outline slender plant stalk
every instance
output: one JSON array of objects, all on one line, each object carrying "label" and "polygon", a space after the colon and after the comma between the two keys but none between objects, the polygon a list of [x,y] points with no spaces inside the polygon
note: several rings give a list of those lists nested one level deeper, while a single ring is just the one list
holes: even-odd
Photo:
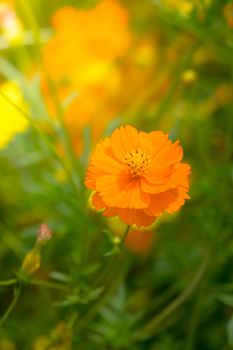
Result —
[{"label": "slender plant stalk", "polygon": [[77,188],[76,183],[74,182],[72,174],[69,168],[66,163],[58,154],[53,144],[47,135],[39,128],[35,122],[32,117],[23,110],[16,104],[0,89],[0,95],[25,118],[26,118],[29,123],[33,129],[44,141],[55,158],[60,164],[65,171],[69,180],[71,186],[76,195],[80,197],[80,193]]},{"label": "slender plant stalk", "polygon": [[[76,326],[79,331],[94,317],[101,307],[106,302],[113,292],[117,287],[119,283],[128,271],[128,264],[126,263],[123,264],[121,261],[123,256],[123,246],[131,226],[129,224],[125,230],[121,238],[119,246],[120,250],[118,254],[112,255],[111,256],[105,270],[100,276],[94,283],[93,288],[105,283],[105,289],[102,295],[98,301],[90,308],[82,319],[78,320]],[[106,277],[108,277],[111,276],[112,278],[106,280]]]},{"label": "slender plant stalk", "polygon": [[[50,95],[52,99],[56,112],[57,117],[60,123],[62,132],[62,139],[64,146],[70,165],[73,165],[74,171],[76,169],[77,162],[73,150],[69,134],[64,121],[64,112],[57,93],[57,89],[55,84],[53,80],[49,74],[44,64],[43,58],[43,54],[41,48],[41,38],[40,31],[29,1],[27,0],[17,0],[32,31],[34,39],[34,45],[40,68],[46,80]],[[75,171],[73,173],[71,170],[71,176],[73,177],[73,181],[80,191],[81,185],[79,178],[75,175]]]},{"label": "slender plant stalk", "polygon": [[71,290],[67,285],[63,285],[58,283],[48,281],[44,281],[35,279],[32,280],[28,282],[29,285],[33,285],[38,286],[54,289],[55,289],[67,292],[70,292]]},{"label": "slender plant stalk", "polygon": [[[172,101],[179,85],[181,76],[185,69],[189,66],[195,52],[200,45],[200,41],[195,41],[190,47],[184,54],[182,58],[177,65],[173,68],[173,72],[170,72],[173,76],[170,86],[166,94],[160,103],[158,107],[156,103],[156,109],[150,114],[153,114],[153,123],[157,124],[162,118],[165,113],[170,109],[172,105]],[[142,92],[141,98],[139,98],[128,112],[126,116],[130,121],[132,118],[135,123],[135,114],[140,118],[140,114],[138,113],[147,102],[151,99],[158,88],[158,83],[156,78],[154,81],[144,93]],[[138,118],[138,123],[140,121]]]},{"label": "slender plant stalk", "polygon": [[11,279],[4,281],[0,281],[0,286],[6,286],[15,284],[17,281],[17,279],[13,278],[15,279]]},{"label": "slender plant stalk", "polygon": [[197,328],[198,322],[200,316],[202,303],[205,289],[202,285],[202,287],[197,298],[196,305],[195,303],[194,309],[192,312],[192,317],[191,317],[189,326],[187,334],[185,350],[191,350],[195,349],[195,336]]},{"label": "slender plant stalk", "polygon": [[209,260],[210,253],[208,252],[205,256],[201,264],[192,281],[182,293],[163,310],[162,311],[162,312],[157,315],[143,327],[139,334],[139,338],[141,337],[143,338],[149,334],[153,334],[154,335],[157,331],[160,324],[175,311],[188,299],[197,287],[202,279],[203,276],[207,268]]},{"label": "slender plant stalk", "polygon": [[180,283],[175,283],[169,288],[162,293],[162,294],[155,298],[155,299],[151,306],[151,309],[156,309],[157,307],[161,307],[161,305],[162,305],[167,301],[176,293],[178,289],[178,284]]},{"label": "slender plant stalk", "polygon": [[122,251],[124,244],[125,241],[130,230],[131,226],[132,225],[128,225],[125,230],[125,231],[122,236],[121,239],[119,246],[120,250]]},{"label": "slender plant stalk", "polygon": [[109,282],[109,283],[99,300],[96,302],[84,316],[83,318],[77,321],[76,330],[81,331],[85,326],[85,325],[89,323],[98,312],[100,309],[107,301],[119,284],[126,274],[128,270],[128,264],[126,263],[122,264],[119,258],[121,256],[117,255],[118,259],[117,263],[116,268],[111,271],[111,276],[113,276]]},{"label": "slender plant stalk", "polygon": [[116,248],[120,250],[113,255],[111,255],[106,266],[104,270],[98,277],[94,283],[93,287],[97,287],[97,286],[105,283],[106,281],[106,277],[110,277],[108,276],[112,274],[112,269],[115,264],[117,257],[120,253],[122,253],[124,243],[127,236],[129,232],[131,226],[129,225],[128,225],[125,230],[122,236],[119,244]]},{"label": "slender plant stalk", "polygon": [[[0,320],[0,326],[2,326],[5,322],[11,313],[18,301],[21,293],[21,284],[19,283],[16,287],[15,285],[14,293],[14,297],[11,303]],[[52,282],[48,282],[39,280],[33,280],[28,282],[29,285],[33,285],[50,288],[64,291],[68,292],[71,290],[66,286],[64,286],[60,284]],[[15,284],[20,281],[17,279],[11,279],[9,280],[0,282],[0,286],[6,286]]]},{"label": "slender plant stalk", "polygon": [[[128,270],[128,264],[121,264],[116,266],[117,269],[113,269],[111,275],[114,276],[111,280],[105,291],[103,293],[100,299],[93,305],[92,306],[84,316],[83,318],[79,319],[78,318],[78,314],[76,311],[72,313],[71,317],[67,323],[69,329],[75,328],[75,332],[80,332],[95,316],[98,312],[101,307],[105,304],[111,295],[117,287],[119,283],[124,277]],[[55,344],[53,340],[47,345],[46,350],[48,350]],[[117,255],[118,259],[121,255]]]},{"label": "slender plant stalk", "polygon": [[19,299],[21,291],[21,285],[19,284],[15,287],[14,292],[14,297],[11,303],[0,320],[0,327],[5,323],[12,311],[16,305]]},{"label": "slender plant stalk", "polygon": [[158,109],[153,119],[155,123],[158,123],[170,107],[171,109],[171,102],[177,89],[180,82],[180,79],[181,75],[184,71],[189,65],[192,60],[193,56],[197,49],[200,45],[199,41],[195,41],[189,49],[184,55],[180,62],[179,63],[177,68],[177,65],[174,69],[174,77],[169,89],[167,93],[164,98],[160,104]]}]

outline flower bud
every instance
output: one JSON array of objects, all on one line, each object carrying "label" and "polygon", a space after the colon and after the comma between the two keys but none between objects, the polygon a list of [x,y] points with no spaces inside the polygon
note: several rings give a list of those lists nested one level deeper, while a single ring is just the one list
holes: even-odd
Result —
[{"label": "flower bud", "polygon": [[120,245],[121,241],[120,237],[116,236],[113,238],[113,244],[116,246]]},{"label": "flower bud", "polygon": [[50,229],[47,224],[44,223],[40,225],[38,233],[37,238],[36,244],[39,245],[46,243],[47,241],[51,239],[52,235],[52,231]]},{"label": "flower bud", "polygon": [[39,253],[38,250],[34,249],[30,251],[25,257],[22,264],[22,269],[25,274],[29,276],[33,275],[40,266],[40,264],[41,258]]}]

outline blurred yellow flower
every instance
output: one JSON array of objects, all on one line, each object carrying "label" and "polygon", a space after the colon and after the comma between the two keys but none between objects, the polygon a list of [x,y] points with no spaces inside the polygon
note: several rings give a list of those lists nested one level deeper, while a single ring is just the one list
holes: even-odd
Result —
[{"label": "blurred yellow flower", "polygon": [[2,34],[4,39],[8,42],[12,44],[16,43],[22,40],[23,34],[23,29],[21,24],[14,10],[13,5],[13,1],[0,1],[0,34]]},{"label": "blurred yellow flower", "polygon": [[[1,124],[0,133],[0,148],[5,147],[15,134],[25,131],[27,129],[28,123],[26,119],[0,94],[0,126]],[[13,81],[9,81],[4,83],[0,87],[0,91],[9,98],[13,102],[22,109],[25,109],[25,103],[23,97],[19,88]]]},{"label": "blurred yellow flower", "polygon": [[187,16],[192,12],[194,5],[192,1],[188,0],[164,0],[165,5],[171,10],[173,10],[178,11],[181,15],[186,16]]}]

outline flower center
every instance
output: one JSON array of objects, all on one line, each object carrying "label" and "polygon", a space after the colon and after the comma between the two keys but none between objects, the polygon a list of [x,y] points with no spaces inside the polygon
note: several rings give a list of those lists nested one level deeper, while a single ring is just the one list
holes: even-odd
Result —
[{"label": "flower center", "polygon": [[147,153],[139,149],[134,149],[126,154],[124,161],[125,164],[128,172],[130,173],[133,178],[137,178],[142,176],[149,171],[148,170],[148,169],[151,165],[151,160]]}]

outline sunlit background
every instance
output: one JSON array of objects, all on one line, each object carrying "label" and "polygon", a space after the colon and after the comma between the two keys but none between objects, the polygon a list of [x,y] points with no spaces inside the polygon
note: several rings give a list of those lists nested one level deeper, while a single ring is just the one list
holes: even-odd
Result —
[{"label": "sunlit background", "polygon": [[[65,350],[71,349],[78,350],[227,350],[233,348],[233,270],[232,208],[233,62],[233,2],[225,0],[101,0],[49,0],[0,0],[0,350]],[[144,131],[162,130],[172,141],[179,140],[184,151],[184,161],[191,165],[189,199],[177,214],[165,214],[149,228],[132,227],[125,241],[124,252],[115,252],[126,225],[117,218],[105,218],[90,205],[90,192],[85,188],[84,180],[91,153],[98,142],[120,126],[128,124]],[[37,251],[39,226],[45,222],[52,232],[44,230],[51,240],[45,239]],[[116,262],[108,264],[117,255]]]}]

